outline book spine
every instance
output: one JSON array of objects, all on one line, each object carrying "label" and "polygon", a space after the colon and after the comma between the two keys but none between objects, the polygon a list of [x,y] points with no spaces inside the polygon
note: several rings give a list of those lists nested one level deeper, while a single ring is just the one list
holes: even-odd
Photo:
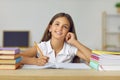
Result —
[{"label": "book spine", "polygon": [[0,59],[15,59],[21,56],[18,54],[0,54]]},{"label": "book spine", "polygon": [[116,52],[108,51],[97,50],[93,50],[92,53],[99,54],[120,54],[120,52]]},{"label": "book spine", "polygon": [[22,59],[22,57],[18,57],[17,59],[16,57],[16,63],[19,63]]},{"label": "book spine", "polygon": [[14,64],[18,63],[23,59],[20,57],[17,58],[12,60],[13,59],[10,60],[9,58],[8,60],[6,59],[2,60],[1,58],[0,63],[1,64]]},{"label": "book spine", "polygon": [[96,60],[99,60],[99,57],[96,55],[92,54],[91,57],[92,58]]},{"label": "book spine", "polygon": [[18,64],[4,64],[6,65],[2,64],[0,66],[0,70],[14,70],[20,67],[21,63],[16,63]]},{"label": "book spine", "polygon": [[90,67],[96,70],[98,70],[99,64],[92,61],[90,61],[90,64],[89,62]]},{"label": "book spine", "polygon": [[19,48],[15,50],[15,54],[16,54],[20,53],[20,49]]},{"label": "book spine", "polygon": [[16,54],[20,53],[20,49],[18,48],[0,48],[0,54]]}]

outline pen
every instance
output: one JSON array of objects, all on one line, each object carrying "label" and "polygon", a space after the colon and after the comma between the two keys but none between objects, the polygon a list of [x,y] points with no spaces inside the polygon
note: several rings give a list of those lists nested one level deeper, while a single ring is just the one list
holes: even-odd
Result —
[{"label": "pen", "polygon": [[43,55],[43,54],[41,50],[35,41],[34,40],[34,45],[37,49],[39,52],[42,57]]}]

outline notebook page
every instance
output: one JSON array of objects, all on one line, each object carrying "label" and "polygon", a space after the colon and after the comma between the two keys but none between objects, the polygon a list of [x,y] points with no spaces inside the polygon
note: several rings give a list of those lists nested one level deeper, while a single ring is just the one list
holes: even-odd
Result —
[{"label": "notebook page", "polygon": [[44,69],[49,68],[50,69],[55,68],[59,69],[57,68],[64,69],[91,69],[89,66],[84,63],[48,63],[44,66],[30,65],[23,65],[22,69]]}]

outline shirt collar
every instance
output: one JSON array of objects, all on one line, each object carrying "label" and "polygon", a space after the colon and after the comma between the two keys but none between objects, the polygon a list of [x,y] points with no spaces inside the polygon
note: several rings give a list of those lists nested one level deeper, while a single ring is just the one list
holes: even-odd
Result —
[{"label": "shirt collar", "polygon": [[50,40],[49,40],[45,43],[47,43],[48,53],[52,52],[53,50],[51,46]]},{"label": "shirt collar", "polygon": [[[48,48],[48,54],[51,53],[53,50],[49,39],[46,43],[47,43],[47,48]],[[66,47],[65,47],[66,46],[66,42],[64,42],[64,46],[63,45],[62,52]],[[61,51],[60,52],[61,52]],[[60,54],[61,54],[61,53]]]}]

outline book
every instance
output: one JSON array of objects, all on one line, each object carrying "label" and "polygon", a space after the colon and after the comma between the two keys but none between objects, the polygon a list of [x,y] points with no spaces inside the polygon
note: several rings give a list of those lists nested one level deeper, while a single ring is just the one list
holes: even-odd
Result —
[{"label": "book", "polygon": [[105,71],[110,70],[120,70],[120,56],[119,52],[115,52],[101,51],[93,51],[93,53],[91,55],[89,66],[92,66],[90,67],[96,70],[103,70]]},{"label": "book", "polygon": [[0,70],[14,70],[18,68],[19,66],[20,68],[21,63],[16,63],[18,64],[0,64]]},{"label": "book", "polygon": [[15,59],[21,56],[18,54],[0,54],[0,59]]},{"label": "book", "polygon": [[89,66],[92,66],[90,67],[96,70],[99,70],[100,65],[98,64],[100,63],[95,62],[90,60]]},{"label": "book", "polygon": [[107,54],[95,55],[97,54],[92,54],[91,57],[91,61],[97,62],[103,65],[120,65],[119,61],[120,63],[120,55],[115,55]]},{"label": "book", "polygon": [[31,65],[23,65],[22,69],[54,69],[52,68],[57,69],[91,69],[91,67],[84,63],[47,63],[47,64],[43,66]]},{"label": "book", "polygon": [[120,65],[104,65],[99,63],[93,62],[95,61],[90,61],[90,64],[89,65],[94,69],[100,71],[120,71]]},{"label": "book", "polygon": [[97,50],[92,50],[92,53],[97,54],[116,54],[120,55],[120,52],[115,52],[109,51]]},{"label": "book", "polygon": [[1,47],[0,50],[0,54],[15,54],[20,53],[20,49],[16,47]]},{"label": "book", "polygon": [[120,71],[120,65],[116,65],[118,66],[114,65],[108,65],[110,66],[106,65],[102,65],[100,66],[99,67],[99,71]]},{"label": "book", "polygon": [[14,64],[19,63],[22,59],[23,58],[19,57],[15,59],[0,59],[0,64]]}]

